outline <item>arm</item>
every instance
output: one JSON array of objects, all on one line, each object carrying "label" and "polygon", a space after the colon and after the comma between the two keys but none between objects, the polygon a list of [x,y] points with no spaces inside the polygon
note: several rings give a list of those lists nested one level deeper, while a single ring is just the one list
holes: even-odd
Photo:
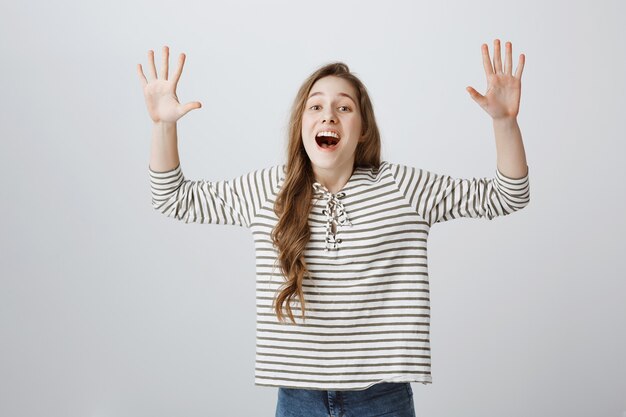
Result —
[{"label": "arm", "polygon": [[398,164],[389,164],[390,170],[399,189],[406,198],[409,205],[431,226],[436,223],[463,217],[474,218],[482,218],[490,220],[500,216],[505,216],[526,206],[530,200],[530,189],[528,175],[521,178],[509,178],[497,169],[493,178],[481,178],[463,179],[435,173],[430,171]]},{"label": "arm", "polygon": [[497,167],[500,172],[511,178],[518,179],[527,175],[527,163],[521,133],[517,121],[521,92],[521,78],[525,61],[525,54],[520,54],[518,66],[515,75],[512,74],[512,43],[506,42],[506,50],[505,65],[503,71],[500,53],[500,40],[494,39],[494,61],[492,66],[487,45],[481,45],[484,68],[488,84],[487,91],[484,96],[471,87],[466,87],[472,98],[492,117],[496,142],[497,158]]},{"label": "arm", "polygon": [[163,172],[172,170],[180,165],[178,150],[177,125],[176,122],[154,122],[152,129],[151,153],[149,167],[154,170]]},{"label": "arm", "polygon": [[281,175],[284,175],[284,166],[278,164],[268,168],[255,170],[229,180],[212,181],[200,180],[186,180],[179,165],[175,169],[160,173],[149,168],[152,199],[152,205],[155,209],[169,217],[184,221],[186,223],[192,222],[210,224],[236,225],[250,228],[261,209],[270,199],[276,196]]},{"label": "arm", "polygon": [[152,201],[152,205],[155,209],[169,217],[184,221],[186,223],[192,222],[210,224],[224,224],[250,227],[258,209],[266,200],[258,186],[272,180],[269,174],[279,172],[274,168],[254,171],[228,181],[186,180],[179,164],[175,169],[164,172],[158,172],[149,167]]},{"label": "arm", "polygon": [[164,172],[174,169],[180,164],[178,152],[177,121],[190,111],[201,107],[201,102],[190,102],[184,105],[179,103],[176,90],[182,71],[186,56],[182,52],[179,56],[178,66],[175,72],[168,78],[169,56],[169,48],[164,46],[161,72],[158,77],[154,60],[154,51],[148,50],[150,81],[144,74],[141,64],[138,64],[137,69],[149,115],[153,122],[152,131],[152,142],[150,162],[150,167],[155,170]]},{"label": "arm", "polygon": [[482,45],[483,63],[488,83],[487,93],[483,96],[471,87],[466,87],[472,98],[492,117],[496,139],[497,157],[497,168],[493,178],[461,179],[391,163],[391,170],[399,189],[405,196],[410,204],[429,225],[461,217],[485,218],[490,220],[496,217],[507,215],[526,206],[530,199],[529,172],[520,131],[516,118],[519,111],[519,104],[521,93],[521,76],[526,56],[521,54],[515,76],[512,72],[511,43],[507,42],[505,67],[503,71],[500,56],[500,44],[497,38],[494,42],[495,47],[494,62],[492,67],[486,43]]},{"label": "arm", "polygon": [[178,151],[177,120],[190,111],[201,107],[201,102],[191,102],[184,105],[180,104],[176,92],[176,87],[181,75],[186,55],[180,53],[177,70],[168,78],[169,48],[164,46],[161,72],[158,78],[154,60],[154,53],[151,49],[148,53],[151,78],[149,82],[143,73],[141,64],[138,64],[138,72],[149,114],[154,123],[152,129],[152,143],[149,169],[153,207],[168,216],[187,222],[229,224],[249,227],[257,210],[266,200],[268,183],[277,182],[274,178],[270,178],[270,173],[277,175],[278,169],[269,169],[252,172],[229,181],[190,181],[185,179],[181,169]]},{"label": "arm", "polygon": [[525,152],[521,134],[516,117],[510,118],[494,119],[493,124],[496,142],[497,158],[497,167],[500,172],[509,177],[514,178],[522,178],[528,174],[528,170]]}]

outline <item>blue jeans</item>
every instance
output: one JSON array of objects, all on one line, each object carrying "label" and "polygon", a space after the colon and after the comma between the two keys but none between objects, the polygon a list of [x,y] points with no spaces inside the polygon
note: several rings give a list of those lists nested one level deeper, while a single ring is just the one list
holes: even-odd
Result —
[{"label": "blue jeans", "polygon": [[279,387],[277,405],[275,417],[415,417],[415,413],[412,388],[409,382],[403,383],[382,382],[374,385],[364,390],[348,391],[333,391],[300,389]]}]

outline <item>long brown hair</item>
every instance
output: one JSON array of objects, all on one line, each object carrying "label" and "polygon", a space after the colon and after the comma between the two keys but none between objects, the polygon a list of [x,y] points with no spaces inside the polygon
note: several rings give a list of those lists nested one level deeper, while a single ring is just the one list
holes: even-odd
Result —
[{"label": "long brown hair", "polygon": [[376,122],[372,104],[365,86],[349,69],[344,62],[333,62],[319,68],[308,77],[301,86],[292,104],[288,135],[286,173],[285,179],[275,201],[274,210],[279,219],[277,224],[271,233],[271,238],[278,251],[278,260],[286,281],[275,299],[274,308],[279,321],[284,322],[283,303],[288,303],[286,308],[291,321],[296,324],[290,303],[296,294],[300,302],[302,319],[305,319],[305,303],[302,283],[308,272],[304,256],[305,248],[310,238],[308,219],[312,206],[314,176],[310,160],[306,152],[301,134],[304,109],[310,90],[316,81],[327,76],[337,76],[350,82],[356,91],[357,99],[362,120],[362,134],[365,138],[356,146],[354,167],[379,167],[381,147],[379,131]]}]

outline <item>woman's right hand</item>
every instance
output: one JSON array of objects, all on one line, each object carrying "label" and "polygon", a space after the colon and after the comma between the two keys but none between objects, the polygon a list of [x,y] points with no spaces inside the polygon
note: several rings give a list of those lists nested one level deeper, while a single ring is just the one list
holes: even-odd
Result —
[{"label": "woman's right hand", "polygon": [[180,77],[185,59],[185,53],[179,54],[178,67],[172,78],[168,80],[169,48],[166,46],[163,47],[163,55],[162,66],[159,79],[157,76],[154,59],[154,50],[148,50],[148,56],[151,78],[148,82],[143,72],[141,64],[137,67],[145,98],[148,111],[151,118],[155,123],[161,122],[174,123],[180,118],[190,111],[201,107],[201,102],[190,102],[184,105],[180,104],[176,95],[176,87]]}]

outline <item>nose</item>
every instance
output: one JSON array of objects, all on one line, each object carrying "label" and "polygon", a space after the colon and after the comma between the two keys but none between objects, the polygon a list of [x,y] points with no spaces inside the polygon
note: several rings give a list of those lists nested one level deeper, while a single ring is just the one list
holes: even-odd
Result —
[{"label": "nose", "polygon": [[336,118],[332,109],[329,108],[323,115],[322,123],[323,122],[331,122],[336,123]]}]

